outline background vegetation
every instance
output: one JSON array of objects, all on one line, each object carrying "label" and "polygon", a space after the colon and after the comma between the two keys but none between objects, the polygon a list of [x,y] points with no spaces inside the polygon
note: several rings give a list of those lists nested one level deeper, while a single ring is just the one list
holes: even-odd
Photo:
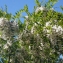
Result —
[{"label": "background vegetation", "polygon": [[[54,4],[58,1],[56,0],[48,0],[48,2],[46,2],[46,3],[42,5],[42,3],[37,0],[36,1],[36,6],[34,6],[34,9],[32,13],[31,14],[28,10],[28,6],[26,5],[25,4],[24,9],[22,9],[18,11],[17,11],[15,15],[13,15],[9,13],[8,12],[6,7],[6,11],[3,11],[1,8],[0,11],[0,63],[62,63],[63,59],[59,58],[60,55],[63,54],[63,13],[58,12],[53,9]],[[22,16],[22,15],[23,12],[26,12],[27,14],[27,16]],[[23,24],[20,19],[21,19],[21,17],[25,18],[24,19],[24,20]],[[61,8],[62,9],[63,9],[62,5]]]}]

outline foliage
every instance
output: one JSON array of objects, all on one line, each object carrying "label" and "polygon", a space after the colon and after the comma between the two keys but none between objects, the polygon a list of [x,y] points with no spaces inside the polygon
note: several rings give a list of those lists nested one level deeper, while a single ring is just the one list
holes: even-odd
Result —
[{"label": "foliage", "polygon": [[[63,21],[63,14],[59,12],[54,11],[56,10],[51,9],[54,4],[55,4],[57,0],[50,0],[45,4],[48,6],[42,6],[40,2],[37,0],[36,1],[37,6],[36,6],[34,11],[31,14],[28,10],[28,6],[27,5],[23,7],[25,8],[23,9],[22,9],[18,11],[17,11],[15,15],[13,15],[5,11],[1,10],[0,11],[0,60],[1,58],[0,62],[3,63],[57,63],[57,61],[62,62],[63,60],[59,59],[61,60],[58,60],[60,54],[63,54],[63,23],[62,25]],[[23,11],[24,12],[28,13],[27,14],[27,18],[25,15],[24,18],[24,23],[22,23],[20,19],[21,19]]]}]

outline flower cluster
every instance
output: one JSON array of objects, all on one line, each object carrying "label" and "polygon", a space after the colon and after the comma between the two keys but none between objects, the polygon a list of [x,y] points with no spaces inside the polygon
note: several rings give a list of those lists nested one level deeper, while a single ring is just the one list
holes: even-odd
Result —
[{"label": "flower cluster", "polygon": [[0,18],[0,31],[2,32],[1,37],[2,38],[6,40],[9,38],[11,38],[11,37],[16,35],[19,28],[18,25],[19,24],[15,21],[9,21],[5,18]]},{"label": "flower cluster", "polygon": [[43,6],[40,7],[37,7],[35,11],[37,13],[38,11],[42,11],[47,9]]},{"label": "flower cluster", "polygon": [[[50,21],[48,22],[46,22],[46,24],[44,28],[45,29],[45,28],[50,27],[51,28],[51,32],[52,31],[58,34],[59,35],[63,34],[63,28],[60,26],[56,25],[52,25]],[[50,32],[50,29],[46,29],[47,31],[48,34]],[[45,30],[44,30],[44,31],[45,31]]]},{"label": "flower cluster", "polygon": [[[54,24],[54,25],[49,21],[48,23],[47,21],[43,29],[44,35],[46,35],[46,37],[51,41],[49,42],[53,45],[51,47],[57,46],[56,45],[60,46],[62,45],[58,44],[61,40],[62,38],[63,40],[63,28],[59,25]],[[59,38],[58,39],[58,37],[59,37]],[[60,40],[60,38],[61,38],[61,39]],[[58,43],[58,41],[59,41],[59,42]]]},{"label": "flower cluster", "polygon": [[50,10],[54,11],[54,8],[47,9],[46,7],[42,6],[41,7],[37,7],[35,11],[37,13],[40,11],[46,11]]},{"label": "flower cluster", "polygon": [[4,44],[3,49],[8,49],[10,45],[11,46],[12,45],[12,41],[9,40],[8,39],[6,44]]}]

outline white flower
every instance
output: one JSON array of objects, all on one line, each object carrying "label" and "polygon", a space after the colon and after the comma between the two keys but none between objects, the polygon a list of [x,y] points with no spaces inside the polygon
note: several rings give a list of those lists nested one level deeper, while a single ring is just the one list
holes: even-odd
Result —
[{"label": "white flower", "polygon": [[16,27],[17,26],[18,28],[18,24],[16,20],[10,22],[11,26],[12,27]]},{"label": "white flower", "polygon": [[29,49],[31,49],[31,46],[29,46]]},{"label": "white flower", "polygon": [[3,49],[8,49],[8,45],[6,43],[3,47]]},{"label": "white flower", "polygon": [[41,6],[42,7],[37,7],[36,11],[35,12],[46,10],[45,7]]},{"label": "white flower", "polygon": [[10,47],[12,44],[10,40],[7,40],[7,43]]},{"label": "white flower", "polygon": [[36,26],[37,26],[37,23],[33,24]]},{"label": "white flower", "polygon": [[0,26],[1,26],[3,22],[3,18],[0,18]]},{"label": "white flower", "polygon": [[25,16],[26,19],[28,19],[28,16]]},{"label": "white flower", "polygon": [[63,29],[61,26],[59,26],[55,25],[52,27],[56,32],[60,32],[62,35]]},{"label": "white flower", "polygon": [[0,36],[1,38],[1,34]]},{"label": "white flower", "polygon": [[51,28],[56,29],[57,29],[57,25],[55,25]]},{"label": "white flower", "polygon": [[50,33],[50,30],[47,30],[47,33]]},{"label": "white flower", "polygon": [[46,22],[46,26],[45,24],[46,27],[50,25],[51,22]]},{"label": "white flower", "polygon": [[7,38],[5,34],[3,33],[1,37],[2,39],[7,40]]},{"label": "white flower", "polygon": [[3,26],[6,21],[9,21],[5,18],[0,18],[0,26]]},{"label": "white flower", "polygon": [[42,48],[43,47],[39,46],[40,50],[42,50]]},{"label": "white flower", "polygon": [[58,30],[61,31],[63,31],[62,27],[60,26],[58,26]]},{"label": "white flower", "polygon": [[42,46],[44,46],[42,42],[41,45]]},{"label": "white flower", "polygon": [[31,32],[33,35],[34,31],[34,25],[31,29]]}]

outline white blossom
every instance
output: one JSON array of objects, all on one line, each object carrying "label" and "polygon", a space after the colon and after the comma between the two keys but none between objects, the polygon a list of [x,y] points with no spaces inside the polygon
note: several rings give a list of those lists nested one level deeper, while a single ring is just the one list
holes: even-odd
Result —
[{"label": "white blossom", "polygon": [[11,46],[12,45],[12,41],[8,40],[7,41],[8,46]]},{"label": "white blossom", "polygon": [[37,13],[38,11],[42,11],[47,9],[43,6],[39,7],[38,6],[35,12]]},{"label": "white blossom", "polygon": [[39,47],[41,51],[43,49],[40,45]]},{"label": "white blossom", "polygon": [[3,22],[3,18],[0,18],[0,26],[1,26]]},{"label": "white blossom", "polygon": [[8,20],[5,18],[0,18],[0,26],[4,26],[4,25]]},{"label": "white blossom", "polygon": [[7,38],[5,34],[3,33],[1,37],[2,39],[7,40]]},{"label": "white blossom", "polygon": [[12,41],[8,40],[7,39],[7,43],[3,46],[3,49],[8,49],[8,47],[12,45]]},{"label": "white blossom", "polygon": [[1,38],[1,34],[0,36]]},{"label": "white blossom", "polygon": [[46,28],[48,25],[49,27],[51,22],[46,22],[46,26],[45,24]]},{"label": "white blossom", "polygon": [[47,30],[47,33],[50,33],[50,30]]},{"label": "white blossom", "polygon": [[29,46],[29,49],[31,49],[31,46]]},{"label": "white blossom", "polygon": [[4,38],[2,39],[6,40],[10,37],[14,36],[15,34],[16,36],[19,28],[18,24],[16,20],[12,21],[9,21],[5,18],[0,18],[0,31],[2,32],[2,36],[1,34],[0,38]]},{"label": "white blossom", "polygon": [[3,49],[8,49],[8,45],[6,43],[3,47]]},{"label": "white blossom", "polygon": [[61,35],[63,32],[63,28],[60,26],[54,25],[52,28],[58,33],[59,31]]},{"label": "white blossom", "polygon": [[31,32],[33,35],[34,31],[34,25],[31,29]]},{"label": "white blossom", "polygon": [[41,45],[42,46],[44,46],[42,42]]},{"label": "white blossom", "polygon": [[25,16],[26,19],[28,19],[28,16]]},{"label": "white blossom", "polygon": [[36,26],[37,26],[37,23],[33,24]]}]

